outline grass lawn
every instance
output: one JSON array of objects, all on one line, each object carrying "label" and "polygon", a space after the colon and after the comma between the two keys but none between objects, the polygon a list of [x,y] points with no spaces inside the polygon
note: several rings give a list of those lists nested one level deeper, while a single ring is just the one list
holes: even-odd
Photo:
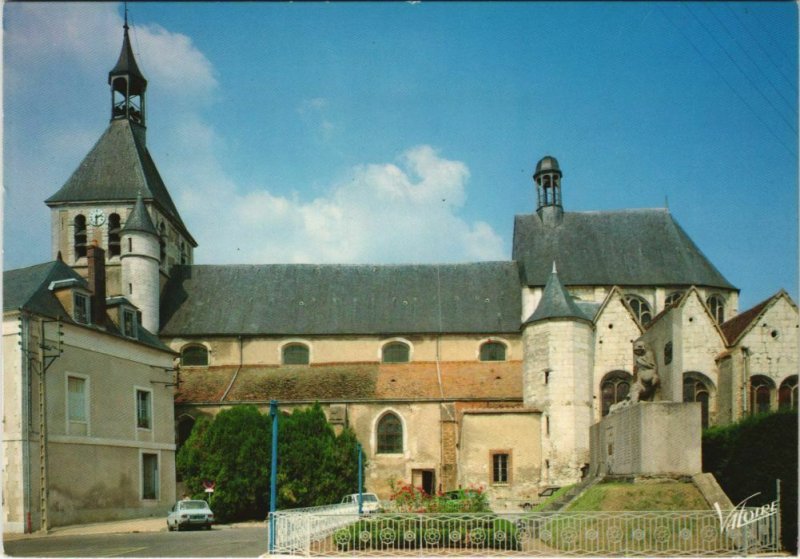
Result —
[{"label": "grass lawn", "polygon": [[609,482],[596,485],[590,489],[567,507],[568,511],[624,511],[709,510],[709,506],[696,487],[691,483],[668,482],[660,483],[637,483]]}]

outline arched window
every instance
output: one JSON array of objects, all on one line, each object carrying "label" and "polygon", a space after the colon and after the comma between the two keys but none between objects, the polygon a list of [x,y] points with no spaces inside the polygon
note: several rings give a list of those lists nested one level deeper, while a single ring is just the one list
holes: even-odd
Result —
[{"label": "arched window", "polygon": [[712,382],[705,375],[695,372],[688,372],[683,374],[683,402],[701,402],[701,421],[703,430],[709,426],[709,407]]},{"label": "arched window", "polygon": [[116,256],[120,256],[121,252],[120,237],[120,216],[115,213],[109,214],[108,223],[108,237],[109,257]]},{"label": "arched window", "polygon": [[184,265],[188,264],[186,248],[185,243],[182,239],[180,245],[180,254],[181,264]]},{"label": "arched window", "polygon": [[382,362],[387,363],[405,363],[410,361],[410,347],[406,344],[402,342],[392,342],[383,346],[382,355]]},{"label": "arched window", "polygon": [[183,348],[181,352],[181,364],[184,366],[208,366],[208,349],[202,345],[190,345]]},{"label": "arched window", "polygon": [[74,247],[75,259],[87,256],[87,241],[86,218],[84,215],[80,214],[74,218]]},{"label": "arched window", "polygon": [[667,296],[665,300],[665,307],[669,307],[677,305],[681,299],[684,293],[683,291],[674,291]]},{"label": "arched window", "polygon": [[707,298],[706,303],[712,315],[717,322],[717,323],[722,324],[725,319],[725,300],[719,294],[713,294]]},{"label": "arched window", "polygon": [[506,357],[506,345],[500,342],[489,341],[484,343],[480,347],[480,361],[505,361]]},{"label": "arched window", "polygon": [[285,365],[307,365],[310,361],[310,355],[309,348],[307,345],[300,343],[293,343],[285,345],[282,349],[282,363]]},{"label": "arched window", "polygon": [[377,427],[377,454],[394,454],[403,452],[403,430],[400,418],[392,412],[387,412],[379,421]]},{"label": "arched window", "polygon": [[750,409],[752,414],[769,412],[771,408],[772,394],[774,390],[774,382],[769,378],[762,375],[753,375],[750,380]]},{"label": "arched window", "polygon": [[189,437],[195,424],[195,420],[192,416],[184,414],[179,417],[177,421],[176,432],[176,444],[179,449]]},{"label": "arched window", "polygon": [[671,363],[673,358],[673,344],[671,340],[665,344],[664,349],[664,364],[667,365]]},{"label": "arched window", "polygon": [[638,321],[642,326],[644,326],[650,323],[652,319],[652,313],[649,304],[642,298],[635,295],[626,295],[626,301],[630,307]]},{"label": "arched window", "polygon": [[798,407],[798,375],[791,375],[784,380],[781,384],[778,393],[779,410],[792,409],[796,410]]},{"label": "arched window", "polygon": [[600,385],[602,401],[602,416],[606,416],[609,412],[612,405],[625,400],[628,395],[633,378],[631,374],[625,371],[617,370],[606,374],[603,378]]}]

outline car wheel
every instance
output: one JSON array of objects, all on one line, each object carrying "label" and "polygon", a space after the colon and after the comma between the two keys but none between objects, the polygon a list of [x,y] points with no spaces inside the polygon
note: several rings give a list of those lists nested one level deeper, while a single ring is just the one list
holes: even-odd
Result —
[{"label": "car wheel", "polygon": [[173,529],[168,520],[167,522],[167,528],[169,532],[170,530],[170,533]]}]

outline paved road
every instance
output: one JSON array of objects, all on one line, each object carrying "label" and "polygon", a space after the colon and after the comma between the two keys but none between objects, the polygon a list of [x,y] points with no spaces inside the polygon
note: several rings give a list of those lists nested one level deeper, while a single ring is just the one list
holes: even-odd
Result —
[{"label": "paved road", "polygon": [[4,542],[5,555],[35,557],[258,557],[267,552],[266,530],[261,527],[219,527],[209,531],[201,530],[193,531],[113,534],[93,535],[57,535]]}]

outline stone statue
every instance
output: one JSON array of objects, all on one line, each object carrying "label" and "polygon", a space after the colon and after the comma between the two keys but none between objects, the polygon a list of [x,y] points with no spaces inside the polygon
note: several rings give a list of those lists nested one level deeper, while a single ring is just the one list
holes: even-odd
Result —
[{"label": "stone statue", "polygon": [[634,343],[633,351],[634,355],[634,382],[629,394],[629,398],[632,403],[639,401],[653,401],[656,390],[660,383],[660,379],[658,375],[656,361],[654,351],[643,341],[639,340]]}]

